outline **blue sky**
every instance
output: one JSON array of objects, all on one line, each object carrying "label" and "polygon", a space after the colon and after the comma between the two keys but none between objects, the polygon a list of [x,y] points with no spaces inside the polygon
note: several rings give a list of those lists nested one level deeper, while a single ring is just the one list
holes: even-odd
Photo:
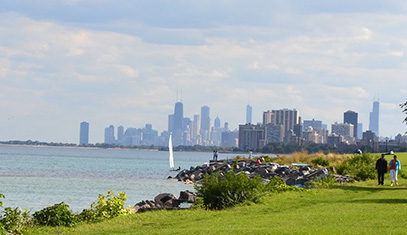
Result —
[{"label": "blue sky", "polygon": [[369,126],[368,118],[375,95],[381,101],[380,131],[382,136],[394,136],[407,130],[402,122],[403,116],[398,104],[406,101],[407,50],[407,3],[400,1],[267,1],[129,1],[34,0],[30,1],[4,0],[0,7],[0,140],[18,139],[77,143],[79,138],[79,123],[84,120],[90,122],[90,143],[102,142],[104,128],[110,124],[128,127],[142,127],[147,122],[160,131],[167,129],[167,115],[173,112],[177,90],[181,91],[185,115],[191,117],[200,112],[200,107],[207,104],[211,109],[212,121],[217,115],[232,128],[245,121],[245,108],[247,103],[252,104],[254,121],[261,121],[262,112],[271,109],[296,108],[304,119],[318,119],[329,125],[336,121],[343,122],[343,112],[350,110],[358,112],[365,129]]}]

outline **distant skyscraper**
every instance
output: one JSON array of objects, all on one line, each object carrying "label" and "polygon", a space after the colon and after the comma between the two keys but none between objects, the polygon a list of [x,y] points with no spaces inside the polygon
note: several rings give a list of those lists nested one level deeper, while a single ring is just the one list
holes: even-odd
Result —
[{"label": "distant skyscraper", "polygon": [[89,144],[89,123],[88,123],[84,121],[80,123],[80,138],[79,145],[84,146]]},{"label": "distant skyscraper", "polygon": [[290,130],[294,130],[294,126],[299,123],[299,114],[297,110],[281,109],[283,110],[272,110],[272,124],[281,125],[285,126],[284,127],[284,133],[286,133]]},{"label": "distant skyscraper", "polygon": [[220,128],[221,122],[219,118],[220,117],[216,117],[214,121],[214,125],[215,129],[216,129]]},{"label": "distant skyscraper", "polygon": [[362,139],[363,133],[363,123],[358,123],[358,127],[357,128],[358,132],[357,133],[357,137],[360,139]]},{"label": "distant skyscraper", "polygon": [[314,128],[312,129],[315,130],[319,130],[323,128],[322,125],[322,121],[313,119],[311,120],[304,120],[303,125],[304,130],[310,127]]},{"label": "distant skyscraper", "polygon": [[247,124],[251,124],[252,122],[252,106],[251,106],[248,104],[246,108],[246,122]]},{"label": "distant skyscraper", "polygon": [[118,125],[117,134],[117,139],[120,145],[121,144],[122,144],[124,133],[124,127],[120,125],[119,127]]},{"label": "distant skyscraper", "polygon": [[269,111],[263,112],[263,125],[272,124],[273,124],[273,115],[272,111],[268,110]]},{"label": "distant skyscraper", "polygon": [[349,110],[344,113],[344,123],[346,123],[353,124],[354,128],[353,129],[353,136],[356,137],[357,137],[358,131],[358,113],[357,113],[353,111]]},{"label": "distant skyscraper", "polygon": [[198,115],[194,115],[194,117],[192,127],[192,137],[194,140],[196,145],[199,141],[198,140],[198,138],[200,131],[199,124],[200,126],[200,116]]},{"label": "distant skyscraper", "polygon": [[249,150],[253,150],[254,151],[260,149],[265,146],[266,142],[266,129],[264,126],[260,125],[247,124],[245,125],[239,125],[239,141],[238,145],[240,149],[245,151]]},{"label": "distant skyscraper", "polygon": [[351,141],[354,136],[353,137],[354,129],[354,125],[350,123],[335,123],[331,125],[331,133],[332,133],[343,136],[348,140]]},{"label": "distant skyscraper", "polygon": [[201,123],[200,130],[202,141],[204,141],[209,140],[210,134],[210,109],[208,106],[205,106],[201,107]]},{"label": "distant skyscraper", "polygon": [[173,126],[173,143],[175,146],[180,145],[182,144],[183,128],[183,105],[181,102],[177,102],[175,105],[174,111]]},{"label": "distant skyscraper", "polygon": [[110,127],[105,128],[105,136],[104,140],[105,139],[104,143],[109,144],[114,144],[115,140],[114,131],[114,126],[112,125],[108,126]]},{"label": "distant skyscraper", "polygon": [[374,101],[373,104],[373,109],[371,113],[370,111],[369,122],[369,129],[377,136],[379,136],[379,105],[380,107],[379,101]]},{"label": "distant skyscraper", "polygon": [[175,105],[174,114],[174,122],[173,127],[174,131],[180,130],[182,131],[183,113],[183,104],[181,102],[177,102]]},{"label": "distant skyscraper", "polygon": [[174,116],[175,115],[171,114],[169,115],[168,116],[168,132],[173,132],[174,120]]}]

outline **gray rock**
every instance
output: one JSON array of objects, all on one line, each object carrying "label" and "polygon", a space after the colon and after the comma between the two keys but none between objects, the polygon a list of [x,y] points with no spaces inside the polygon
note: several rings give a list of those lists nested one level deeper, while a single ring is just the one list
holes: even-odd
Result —
[{"label": "gray rock", "polygon": [[179,200],[181,200],[183,202],[194,203],[196,199],[196,195],[193,193],[187,190],[185,191],[181,191],[180,193]]},{"label": "gray rock", "polygon": [[158,195],[154,198],[155,205],[156,204],[160,204],[160,205],[165,207],[166,203],[169,204],[166,202],[171,201],[169,202],[172,206],[172,204],[171,200],[176,199],[177,199],[176,196],[170,193],[162,193]]}]

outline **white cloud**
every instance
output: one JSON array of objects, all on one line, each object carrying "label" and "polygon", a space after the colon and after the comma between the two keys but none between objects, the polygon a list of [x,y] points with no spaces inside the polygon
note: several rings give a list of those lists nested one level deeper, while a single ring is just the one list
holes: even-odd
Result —
[{"label": "white cloud", "polygon": [[[367,115],[371,107],[371,101],[375,92],[383,91],[383,115],[389,118],[398,111],[393,104],[400,102],[400,94],[407,94],[406,90],[401,88],[407,75],[405,55],[407,44],[404,36],[407,31],[397,26],[407,23],[407,17],[376,13],[299,13],[291,11],[288,3],[283,14],[277,15],[263,24],[231,22],[205,24],[201,27],[183,26],[166,27],[128,17],[124,20],[118,18],[105,24],[68,23],[63,20],[40,20],[15,13],[0,14],[0,72],[2,103],[0,110],[6,117],[20,112],[28,117],[16,120],[15,124],[48,122],[55,126],[66,126],[63,132],[70,133],[68,139],[76,143],[77,133],[72,131],[82,119],[92,120],[92,127],[101,130],[110,123],[141,127],[148,122],[161,130],[166,129],[168,113],[172,113],[177,91],[181,91],[187,116],[200,112],[200,105],[210,105],[213,115],[218,115],[232,127],[244,121],[244,107],[249,101],[253,106],[258,120],[266,109],[297,108],[305,118],[319,118],[328,123],[341,120],[344,111],[351,109],[358,111],[367,127]],[[37,132],[21,134],[21,139],[38,138]],[[5,128],[0,135],[0,139],[9,139],[8,134],[13,130]],[[47,140],[62,138],[57,130]],[[68,1],[72,7],[85,3],[81,1]],[[382,128],[390,133],[396,131],[394,127],[386,128],[386,122]],[[101,142],[102,135],[92,137]],[[74,122],[70,126],[62,121]],[[41,117],[41,111],[48,114]],[[389,24],[394,30],[388,29]]]}]

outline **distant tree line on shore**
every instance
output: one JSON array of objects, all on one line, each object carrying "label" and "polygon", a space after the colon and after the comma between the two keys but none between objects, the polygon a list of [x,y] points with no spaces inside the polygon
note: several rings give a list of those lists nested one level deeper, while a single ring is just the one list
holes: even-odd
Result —
[{"label": "distant tree line on shore", "polygon": [[[287,144],[270,143],[259,149],[252,149],[250,150],[256,153],[289,154],[297,152],[302,152],[313,153],[322,152],[326,154],[331,153],[336,153],[340,154],[349,153],[354,153],[356,149],[360,149],[364,152],[373,152],[371,146],[343,145],[336,147],[329,146],[325,144],[318,144],[312,143],[307,145]],[[125,146],[113,144],[99,143],[93,144],[89,144],[85,146],[81,146],[71,143],[61,143],[34,141],[28,140],[26,141],[14,140],[8,141],[0,141],[0,144],[20,145],[41,146],[71,147],[81,147],[85,148],[89,147],[98,148],[111,148],[134,149],[168,151],[168,147],[151,145],[147,146],[141,146],[129,145]],[[249,152],[235,147],[203,146],[199,145],[191,146],[181,146],[183,145],[174,147],[174,151],[190,151],[211,152],[216,149],[219,152],[240,153]],[[406,146],[400,146],[391,150],[398,152],[406,152],[407,150]]]}]

